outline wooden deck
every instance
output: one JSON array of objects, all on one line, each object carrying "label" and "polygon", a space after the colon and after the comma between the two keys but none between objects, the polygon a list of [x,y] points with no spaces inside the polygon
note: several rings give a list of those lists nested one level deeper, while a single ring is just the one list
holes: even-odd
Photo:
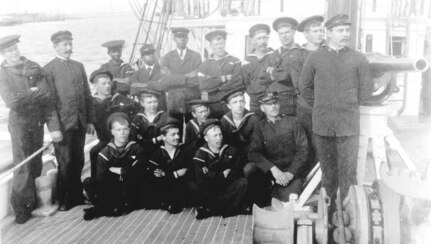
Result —
[{"label": "wooden deck", "polygon": [[11,218],[6,225],[4,222],[1,231],[0,243],[29,243],[33,244],[58,243],[206,243],[252,243],[252,216],[247,214],[228,218],[214,217],[203,220],[195,220],[195,209],[186,209],[181,213],[173,215],[161,210],[140,210],[121,217],[103,217],[90,221],[83,221],[83,209],[89,206],[79,206],[67,212],[58,212],[51,217],[39,218],[33,218],[24,225],[15,224]]}]

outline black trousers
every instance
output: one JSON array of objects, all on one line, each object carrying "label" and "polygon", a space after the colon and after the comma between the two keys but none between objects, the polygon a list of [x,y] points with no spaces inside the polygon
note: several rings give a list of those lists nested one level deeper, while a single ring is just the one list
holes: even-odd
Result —
[{"label": "black trousers", "polygon": [[[337,187],[340,187],[340,193],[342,201],[346,196],[350,186],[357,184],[357,177],[356,179],[359,142],[359,136],[330,137],[315,135],[317,149],[319,157],[322,174],[322,178],[321,180],[322,184],[326,189],[328,195],[331,199],[331,203],[335,203]],[[331,204],[332,211],[335,211],[335,204]]]},{"label": "black trousers", "polygon": [[77,203],[78,204],[83,201],[83,189],[81,181],[81,175],[84,164],[84,151],[86,131],[84,128],[73,130],[68,130],[63,132],[63,141],[54,144],[56,157],[58,164],[57,190],[57,194],[60,204],[69,203],[73,204]]},{"label": "black trousers", "polygon": [[[13,177],[11,197],[11,204],[16,214],[28,214],[37,207],[35,183],[35,179],[41,175],[43,165],[42,162],[42,154],[39,154],[28,163],[15,172]],[[39,123],[32,125],[25,124],[25,125],[16,123],[13,121],[9,121],[9,125],[8,127],[11,137],[13,160],[14,165],[17,165],[43,146],[43,124]]]},{"label": "black trousers", "polygon": [[308,158],[306,162],[305,175],[307,175],[312,168],[316,165],[318,161],[317,152],[314,134],[312,130],[312,108],[302,97],[298,97],[297,104],[297,117],[298,121],[304,129],[307,138],[309,151]]}]

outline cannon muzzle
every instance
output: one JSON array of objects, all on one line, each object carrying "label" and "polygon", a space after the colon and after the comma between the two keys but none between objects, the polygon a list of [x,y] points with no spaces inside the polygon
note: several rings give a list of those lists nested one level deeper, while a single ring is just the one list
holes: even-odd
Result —
[{"label": "cannon muzzle", "polygon": [[396,58],[385,56],[379,53],[367,53],[366,56],[369,61],[370,65],[371,73],[374,79],[374,91],[372,95],[367,102],[371,104],[378,104],[389,98],[396,89],[396,73],[403,72],[422,72],[428,69],[428,61],[422,58],[417,59],[403,58]]},{"label": "cannon muzzle", "polygon": [[427,60],[421,58],[417,59],[403,58],[396,58],[388,57],[378,53],[371,53],[366,55],[368,59],[371,67],[371,71],[374,78],[380,77],[383,73],[390,72],[423,72],[428,68],[428,64]]}]

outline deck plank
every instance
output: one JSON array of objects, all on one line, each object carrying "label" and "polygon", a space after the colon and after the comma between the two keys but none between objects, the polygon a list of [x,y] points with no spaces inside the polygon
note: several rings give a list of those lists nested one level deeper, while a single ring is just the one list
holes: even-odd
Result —
[{"label": "deck plank", "polygon": [[171,241],[167,240],[167,243],[181,243],[184,238],[185,234],[189,231],[189,228],[195,220],[194,210],[190,210],[190,211],[183,223],[181,227],[176,233],[175,237]]},{"label": "deck plank", "polygon": [[170,228],[168,232],[166,233],[164,238],[160,238],[163,240],[159,243],[172,243],[172,242],[175,238],[177,234],[178,230],[180,230],[185,223],[185,220],[189,217],[187,216],[192,215],[193,211],[192,209],[185,209],[178,217],[175,221],[176,222],[172,221],[167,225],[171,227]]},{"label": "deck plank", "polygon": [[[163,211],[157,210],[150,210],[148,214],[144,217],[139,217],[137,222],[136,225],[132,225],[130,229],[125,231],[123,235],[118,240],[119,243],[131,243],[134,239],[138,238],[139,234],[147,229],[151,227],[151,222],[158,218],[156,217]],[[143,213],[145,212],[141,211],[141,215],[145,214]]]},{"label": "deck plank", "polygon": [[239,220],[240,216],[232,216],[234,217],[229,217],[230,220],[227,227],[227,230],[223,239],[222,243],[231,243],[233,239],[236,229],[235,229]]},{"label": "deck plank", "polygon": [[234,236],[232,239],[231,243],[241,243],[242,241],[244,229],[244,228],[248,227],[246,225],[247,216],[245,215],[241,215],[240,214],[239,219],[235,228]]}]

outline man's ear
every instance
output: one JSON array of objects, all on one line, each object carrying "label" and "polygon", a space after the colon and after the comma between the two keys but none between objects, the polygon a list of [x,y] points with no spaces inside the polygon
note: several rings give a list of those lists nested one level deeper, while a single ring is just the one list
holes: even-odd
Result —
[{"label": "man's ear", "polygon": [[204,135],[204,138],[206,142],[208,142],[208,138],[207,135]]},{"label": "man's ear", "polygon": [[260,110],[264,113],[264,111],[263,106],[265,105],[261,104],[260,106]]},{"label": "man's ear", "polygon": [[229,103],[226,104],[226,105],[229,110],[231,110],[232,109]]}]

